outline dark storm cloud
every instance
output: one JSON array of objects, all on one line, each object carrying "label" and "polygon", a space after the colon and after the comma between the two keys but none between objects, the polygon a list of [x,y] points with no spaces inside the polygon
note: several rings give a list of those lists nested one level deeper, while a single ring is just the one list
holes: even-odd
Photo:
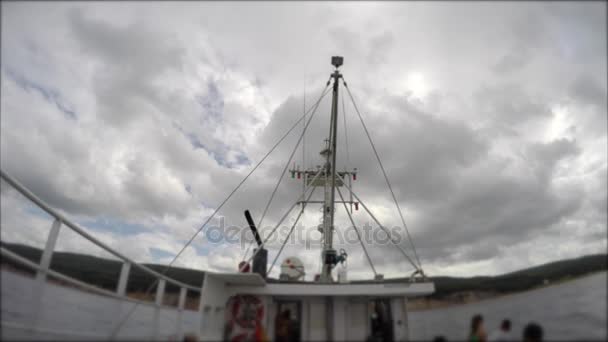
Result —
[{"label": "dark storm cloud", "polygon": [[506,74],[518,71],[528,65],[534,57],[534,50],[538,49],[544,44],[543,39],[546,35],[544,19],[540,11],[536,10],[516,19],[517,24],[513,25],[510,44],[508,49],[495,65],[491,69],[499,74]]},{"label": "dark storm cloud", "polygon": [[[470,167],[486,155],[488,142],[463,122],[447,119],[441,119],[416,107],[412,101],[405,97],[386,96],[382,101],[388,105],[377,113],[367,110],[367,123],[372,125],[373,137],[393,182],[398,185],[397,189],[399,197],[403,200],[412,202],[437,200],[453,186],[459,170]],[[356,140],[358,144],[355,149],[361,152],[353,157],[353,165],[364,165],[362,172],[371,188],[386,189],[380,177],[378,165],[367,162],[372,155],[367,139],[360,130],[351,130],[359,133]],[[358,121],[352,112],[351,120]],[[397,131],[390,127],[401,127]]]},{"label": "dark storm cloud", "polygon": [[525,51],[512,51],[503,56],[493,67],[493,70],[499,73],[508,73],[520,69],[527,64],[529,56]]},{"label": "dark storm cloud", "polygon": [[496,84],[490,86],[484,85],[475,93],[476,108],[485,119],[496,125],[503,125],[504,127],[511,128],[526,124],[530,120],[551,116],[550,105],[537,95],[531,94],[525,91],[521,85],[513,84]]},{"label": "dark storm cloud", "polygon": [[557,163],[562,159],[569,157],[578,155],[581,151],[579,146],[574,141],[561,138],[548,143],[533,143],[528,148],[526,160],[530,168],[535,170],[538,179],[548,181],[552,180],[552,173],[554,170]]},{"label": "dark storm cloud", "polygon": [[369,43],[369,52],[367,58],[368,63],[372,64],[378,64],[385,63],[387,59],[387,55],[391,53],[391,47],[393,46],[395,39],[393,33],[389,31],[385,31],[370,38]]},{"label": "dark storm cloud", "polygon": [[575,101],[585,104],[588,104],[596,107],[598,115],[604,114],[607,107],[607,93],[606,88],[601,85],[596,79],[591,77],[588,75],[580,75],[569,85],[569,90]]}]

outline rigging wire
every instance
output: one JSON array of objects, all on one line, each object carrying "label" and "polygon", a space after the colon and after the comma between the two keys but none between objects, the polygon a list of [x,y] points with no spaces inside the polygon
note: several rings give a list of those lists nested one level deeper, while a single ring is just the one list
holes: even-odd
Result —
[{"label": "rigging wire", "polygon": [[[344,171],[350,171],[350,152],[348,138],[348,134],[346,120],[346,110],[344,100],[344,96],[341,97],[342,103],[343,118],[344,130],[345,143],[346,157],[346,170]],[[353,205],[352,196],[350,198],[350,212],[352,213],[353,209]],[[349,185],[351,181],[352,183],[352,173],[349,178]]]},{"label": "rigging wire", "polygon": [[346,120],[346,114],[344,100],[344,96],[341,97],[342,103],[343,119],[344,129],[345,135],[344,133],[345,138],[346,152],[346,168],[350,170],[350,156],[349,147],[348,136]]},{"label": "rigging wire", "polygon": [[[327,95],[328,91],[327,87],[326,87],[317,102],[311,107],[312,111],[309,119],[305,123],[304,129],[292,151],[290,156],[284,167],[280,176],[266,205],[261,217],[258,223],[257,227],[262,228],[262,224],[271,203],[276,193],[293,158],[298,148],[304,137],[305,133],[315,114],[317,110],[322,99]],[[243,259],[246,257],[250,249],[253,244],[254,240],[251,240],[242,258]],[[305,111],[305,115],[311,110]]]},{"label": "rigging wire", "polygon": [[413,250],[414,255],[418,264],[418,268],[422,270],[422,266],[414,245],[406,223],[403,216],[402,212],[395,195],[383,165],[377,151],[370,134],[367,128],[360,112],[354,100],[354,98],[345,80],[343,80],[344,85],[348,93],[352,103],[363,127],[378,162],[380,166],[386,182],[388,187],[390,191],[394,202],[398,210],[402,223],[404,226],[408,239]]},{"label": "rigging wire", "polygon": [[343,203],[346,212],[355,231],[363,249],[365,253],[367,259],[371,267],[375,277],[376,275],[377,277],[377,272],[374,266],[370,256],[363,242],[363,240],[360,233],[355,224],[351,214],[349,211],[344,198],[338,186],[336,189]]},{"label": "rigging wire", "polygon": [[[298,203],[300,201],[304,198],[305,194],[303,193],[297,198],[295,202],[278,222],[275,227],[258,248],[251,257],[247,260],[247,264],[252,261],[257,254],[262,250],[266,243],[279,227],[280,225],[285,219],[288,215]],[[317,178],[320,174],[320,172],[313,177],[313,178],[310,185],[307,187],[313,187],[312,185]],[[239,270],[239,271],[243,271],[246,266],[246,264],[244,264]]]},{"label": "rigging wire", "polygon": [[376,223],[387,235],[389,239],[401,252],[417,271],[420,271],[420,273],[423,273],[421,268],[416,264],[406,252],[404,248],[398,243],[393,239],[390,233],[379,221],[373,214],[365,204],[352,190],[347,184],[343,184],[357,200],[362,206],[365,210]]},{"label": "rigging wire", "polygon": [[[225,204],[237,191],[254,172],[267,158],[299,124],[304,118],[305,112],[275,144],[238,184],[221,203],[187,242],[184,246],[176,255],[173,259],[165,268],[161,275],[165,275],[173,264],[204,228]],[[133,307],[127,314],[124,319],[122,319],[110,335],[110,339],[114,340],[117,334],[139,305],[139,301],[138,303],[134,303]],[[323,95],[318,99],[317,104],[320,102],[327,92],[330,83],[329,79],[323,91]],[[146,297],[150,292],[159,281],[157,278],[148,288],[146,291]]]},{"label": "rigging wire", "polygon": [[287,242],[289,238],[293,232],[297,223],[304,212],[307,203],[310,199],[314,193],[316,189],[316,187],[312,187],[312,190],[306,199],[306,202],[304,202],[302,207],[292,226],[290,230],[273,261],[270,268],[268,269],[267,274],[269,275],[275,265]]}]

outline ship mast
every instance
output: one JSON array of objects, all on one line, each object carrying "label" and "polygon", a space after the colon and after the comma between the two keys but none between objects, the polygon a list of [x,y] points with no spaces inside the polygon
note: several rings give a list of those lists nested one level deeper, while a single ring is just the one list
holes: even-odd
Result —
[{"label": "ship mast", "polygon": [[[318,228],[322,235],[323,241],[321,253],[321,261],[322,269],[318,279],[319,282],[328,283],[333,282],[332,271],[337,264],[345,262],[347,257],[345,251],[341,251],[339,255],[333,246],[334,219],[336,199],[336,187],[344,186],[344,180],[347,180],[349,184],[356,179],[357,170],[347,171],[337,171],[336,159],[337,153],[337,139],[339,84],[342,75],[338,69],[343,63],[343,56],[332,56],[332,64],[335,68],[327,85],[333,80],[332,104],[331,109],[329,136],[325,141],[324,149],[319,153],[326,159],[323,167],[319,166],[315,169],[300,170],[299,167],[290,170],[293,179],[297,173],[297,179],[303,178],[305,184],[312,187],[324,187],[324,201],[305,199],[298,201],[299,204],[318,203],[322,204],[322,221]],[[357,211],[359,202],[352,199],[336,202],[353,205]]]},{"label": "ship mast", "polygon": [[[333,236],[335,207],[336,165],[337,130],[338,122],[337,120],[338,112],[339,81],[342,76],[338,69],[343,63],[343,57],[335,55],[332,59],[332,64],[336,68],[331,76],[333,79],[333,84],[331,114],[329,145],[326,155],[325,172],[325,188],[323,224],[322,272],[320,278],[320,282],[332,282],[331,272],[337,261],[337,254],[335,249],[333,249]],[[329,183],[327,181],[329,176]]]}]

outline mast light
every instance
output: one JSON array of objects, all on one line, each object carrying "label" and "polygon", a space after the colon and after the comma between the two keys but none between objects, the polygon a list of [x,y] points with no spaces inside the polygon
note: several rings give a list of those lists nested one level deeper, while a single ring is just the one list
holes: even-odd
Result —
[{"label": "mast light", "polygon": [[331,64],[337,68],[339,68],[342,64],[343,66],[343,57],[341,56],[332,56],[331,63]]}]

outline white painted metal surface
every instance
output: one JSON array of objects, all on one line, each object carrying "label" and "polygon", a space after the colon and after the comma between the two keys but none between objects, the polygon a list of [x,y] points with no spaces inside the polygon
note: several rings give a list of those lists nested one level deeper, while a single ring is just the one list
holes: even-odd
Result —
[{"label": "white painted metal surface", "polygon": [[160,313],[165,291],[166,282],[164,279],[160,279],[158,286],[157,284],[157,289],[155,297],[154,321],[154,323],[152,338],[154,340],[159,340],[160,334],[159,325],[160,327]]},{"label": "white painted metal surface", "polygon": [[395,322],[394,327],[394,337],[396,342],[401,341],[408,341],[408,335],[406,313],[406,307],[405,302],[407,299],[403,297],[398,297],[396,298],[391,298],[390,303],[390,307],[393,321]]},{"label": "white painted metal surface", "polygon": [[131,264],[128,262],[124,262],[122,265],[117,288],[117,293],[121,296],[125,296],[126,294],[127,285]]},{"label": "white painted metal surface", "polygon": [[36,277],[38,281],[42,283],[46,280],[46,275],[45,271],[49,269],[53,252],[58,238],[61,225],[61,221],[55,219],[50,230],[41,259],[40,264],[41,270],[37,272]]},{"label": "white painted metal surface", "polygon": [[333,318],[332,323],[333,327],[332,332],[332,339],[335,341],[343,341],[347,340],[346,336],[346,332],[349,327],[346,323],[345,316],[346,318],[346,312],[348,305],[347,297],[339,296],[341,297],[332,297],[333,305],[332,304]]},{"label": "white painted metal surface", "polygon": [[258,286],[266,286],[266,280],[256,273],[222,273],[206,272],[206,276],[216,279],[222,282],[226,285],[235,285]]},{"label": "white painted metal surface", "polygon": [[375,284],[341,284],[295,283],[284,284],[278,283],[270,283],[265,286],[242,286],[228,285],[227,290],[230,295],[241,293],[264,295],[278,295],[287,296],[296,294],[299,296],[371,296],[381,297],[402,296],[421,296],[433,293],[434,287],[434,283],[410,283],[388,284],[381,283]]},{"label": "white painted metal surface", "polygon": [[308,336],[308,340],[313,341],[325,341],[328,339],[327,332],[327,316],[325,298],[319,298],[308,301],[309,313]]},{"label": "white painted metal surface", "polygon": [[187,293],[187,289],[185,288],[181,288],[180,291],[178,303],[177,321],[176,324],[176,334],[178,338],[178,340],[182,340],[183,336],[183,331],[182,322],[185,303]]},{"label": "white painted metal surface", "polygon": [[352,341],[360,339],[360,336],[368,336],[368,319],[369,315],[368,310],[368,304],[366,300],[360,299],[362,300],[351,300],[348,304],[348,309],[346,313],[346,323],[348,327],[346,334],[346,340]]}]

